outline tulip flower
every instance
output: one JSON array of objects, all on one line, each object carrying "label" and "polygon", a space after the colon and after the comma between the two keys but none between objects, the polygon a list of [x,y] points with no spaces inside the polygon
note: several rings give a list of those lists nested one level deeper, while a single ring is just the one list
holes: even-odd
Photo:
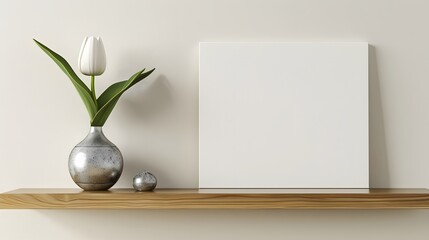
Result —
[{"label": "tulip flower", "polygon": [[100,75],[105,72],[106,64],[106,57],[103,43],[101,37],[86,37],[83,42],[81,48],[78,61],[78,65],[80,70],[84,75],[91,76],[96,76]]},{"label": "tulip flower", "polygon": [[81,48],[78,61],[78,65],[81,72],[85,75],[91,76],[91,89],[92,97],[98,109],[97,100],[95,90],[95,85],[94,81],[96,76],[101,75],[105,71],[106,65],[106,59],[104,47],[101,37],[86,37],[83,42]]}]

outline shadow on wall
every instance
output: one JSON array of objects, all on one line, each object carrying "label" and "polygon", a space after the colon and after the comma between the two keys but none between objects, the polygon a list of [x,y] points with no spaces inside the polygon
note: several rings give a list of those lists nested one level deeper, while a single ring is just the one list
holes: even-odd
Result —
[{"label": "shadow on wall", "polygon": [[[165,132],[173,132],[175,128],[174,117],[175,113],[172,98],[172,92],[169,81],[164,74],[142,81],[143,87],[136,89],[137,95],[124,98],[121,110],[124,116],[131,116],[130,118],[122,119],[129,126],[121,131],[130,131],[126,134],[135,141],[131,144],[127,144],[122,147],[124,153],[128,155],[124,163],[123,173],[117,185],[131,187],[133,177],[139,172],[143,170],[147,170],[154,174],[157,178],[159,188],[173,182],[167,169],[163,169],[164,164],[159,164],[159,162],[165,163],[169,161],[174,161],[174,158],[166,158],[162,153],[156,154],[152,153],[158,151],[153,146],[160,146],[174,138],[173,137],[167,138]],[[154,132],[158,133],[154,137]],[[148,148],[152,148],[150,152]]]},{"label": "shadow on wall", "polygon": [[124,103],[123,111],[127,111],[127,114],[134,115],[136,119],[147,119],[153,116],[157,116],[158,113],[165,110],[171,103],[171,92],[168,80],[165,75],[161,74],[155,78],[150,78],[143,80],[143,84],[146,85],[140,93],[139,93],[137,98],[124,98]]},{"label": "shadow on wall", "polygon": [[385,131],[381,96],[380,83],[378,73],[376,51],[375,47],[370,45],[369,48],[369,164],[370,186],[372,188],[386,188],[390,187],[390,181],[388,159],[386,145]]}]

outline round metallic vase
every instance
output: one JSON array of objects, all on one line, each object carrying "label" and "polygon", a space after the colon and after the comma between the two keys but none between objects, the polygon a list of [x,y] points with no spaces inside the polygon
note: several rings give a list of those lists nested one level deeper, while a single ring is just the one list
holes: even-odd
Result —
[{"label": "round metallic vase", "polygon": [[105,137],[102,131],[102,127],[91,127],[89,133],[84,140],[74,147],[69,157],[69,172],[74,182],[81,188],[87,191],[96,191],[107,190],[115,184],[121,176],[123,168],[123,158],[119,149]]},{"label": "round metallic vase", "polygon": [[133,186],[136,191],[151,191],[155,188],[157,184],[157,180],[155,176],[149,172],[148,171],[144,171],[139,173],[133,178]]}]

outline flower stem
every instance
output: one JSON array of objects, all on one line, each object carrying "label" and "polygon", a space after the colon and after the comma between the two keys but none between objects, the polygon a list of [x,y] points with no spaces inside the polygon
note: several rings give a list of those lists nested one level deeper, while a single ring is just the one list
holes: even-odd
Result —
[{"label": "flower stem", "polygon": [[94,101],[97,108],[98,110],[98,106],[95,90],[95,76],[91,76],[91,87],[92,97]]}]

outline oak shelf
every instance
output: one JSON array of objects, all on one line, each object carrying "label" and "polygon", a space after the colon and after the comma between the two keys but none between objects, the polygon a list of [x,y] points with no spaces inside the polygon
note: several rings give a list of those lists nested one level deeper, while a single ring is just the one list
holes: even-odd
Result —
[{"label": "oak shelf", "polygon": [[19,189],[0,194],[0,209],[429,209],[429,189],[423,189],[158,189],[152,192],[136,192],[132,189],[115,189],[99,192],[88,192],[77,189]]}]

